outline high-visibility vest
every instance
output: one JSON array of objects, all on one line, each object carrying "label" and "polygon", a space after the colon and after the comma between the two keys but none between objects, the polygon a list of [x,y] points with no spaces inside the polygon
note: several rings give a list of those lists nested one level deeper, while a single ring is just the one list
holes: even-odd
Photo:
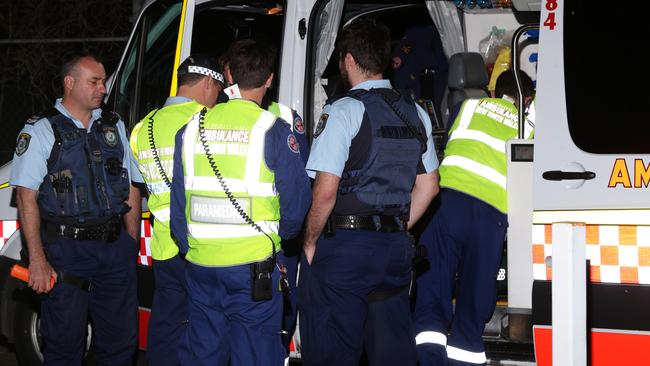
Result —
[{"label": "high-visibility vest", "polygon": [[[170,189],[160,173],[161,167],[170,183],[173,178],[173,160],[175,137],[178,130],[187,123],[194,113],[201,110],[203,106],[194,100],[188,102],[170,105],[158,110],[152,111],[135,126],[131,134],[130,145],[138,163],[139,169],[146,183],[149,193],[147,204],[150,211],[154,218],[153,232],[150,245],[152,258],[156,260],[164,260],[174,257],[178,252],[178,248],[173,239],[170,232]],[[149,128],[151,119],[153,119],[152,129],[155,147],[160,162],[160,166],[156,163],[151,145],[150,132]]]},{"label": "high-visibility vest", "polygon": [[[451,188],[475,197],[493,206],[503,213],[507,213],[507,176],[506,141],[518,137],[518,117],[516,107],[509,101],[503,99],[489,98],[471,99],[464,102],[459,114],[450,130],[448,143],[445,149],[444,158],[439,168],[440,178],[440,186]],[[533,132],[532,126],[526,122],[524,135],[530,137]]]},{"label": "high-visibility vest", "polygon": [[281,118],[293,127],[293,122],[294,118],[292,109],[286,105],[276,102],[271,102],[267,110],[276,116]]},{"label": "high-visibility vest", "polygon": [[[218,105],[201,117],[201,113],[195,114],[187,125],[183,139],[183,153],[184,183],[186,204],[185,211],[188,227],[188,251],[185,257],[193,263],[206,266],[231,266],[259,261],[267,258],[280,248],[280,238],[278,234],[280,211],[279,197],[276,190],[274,173],[265,165],[264,150],[266,133],[274,124],[276,117],[271,113],[263,110],[253,102],[241,99],[234,99]],[[205,146],[208,146],[214,165],[219,171],[226,186],[240,207],[264,232],[259,232],[243,219],[241,215],[228,198],[205,153]],[[200,135],[199,121],[204,118],[204,134]]]}]

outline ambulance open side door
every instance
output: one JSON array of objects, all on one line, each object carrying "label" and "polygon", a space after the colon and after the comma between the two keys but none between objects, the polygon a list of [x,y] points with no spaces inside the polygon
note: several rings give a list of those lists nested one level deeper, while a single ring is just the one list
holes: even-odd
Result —
[{"label": "ambulance open side door", "polygon": [[146,2],[131,35],[117,70],[110,80],[107,101],[107,106],[119,113],[128,127],[132,127],[152,109],[159,108],[167,97],[176,94],[176,68],[190,53],[196,0],[161,0]]},{"label": "ambulance open side door", "polygon": [[568,364],[619,365],[645,364],[650,354],[650,322],[646,310],[650,304],[650,156],[650,122],[645,110],[649,99],[650,69],[638,50],[644,43],[645,14],[634,9],[573,0],[544,0],[542,5],[536,104],[536,123],[533,186],[533,315],[537,365]]}]

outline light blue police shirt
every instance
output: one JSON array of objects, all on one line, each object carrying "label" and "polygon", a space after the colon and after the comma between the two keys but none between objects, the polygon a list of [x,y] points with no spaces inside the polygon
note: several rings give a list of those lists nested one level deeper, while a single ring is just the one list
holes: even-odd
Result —
[{"label": "light blue police shirt", "polygon": [[[316,172],[322,171],[341,177],[345,164],[348,159],[351,142],[358,132],[360,128],[365,110],[363,103],[350,97],[344,97],[325,107],[322,114],[329,114],[324,130],[313,141],[310,156],[306,167],[307,173],[311,178],[315,178]],[[420,106],[416,104],[418,114],[425,128],[427,139],[427,151],[422,154],[422,163],[427,173],[434,171],[439,167],[433,143],[431,122],[429,116]],[[389,80],[368,80],[357,85],[353,89],[392,88]]]},{"label": "light blue police shirt", "polygon": [[[10,180],[10,184],[15,187],[20,186],[34,190],[38,190],[44,178],[47,174],[47,161],[50,156],[55,139],[50,123],[44,117],[32,124],[26,124],[20,133],[28,133],[31,137],[27,148],[22,155],[18,156],[14,152]],[[124,148],[123,167],[128,170],[131,181],[139,183],[143,183],[143,179],[134,160],[129,144],[124,123],[120,120],[117,124],[117,128]],[[55,108],[64,115],[72,120],[78,128],[84,128],[83,123],[71,116],[61,102],[62,98],[56,99]],[[90,131],[93,123],[101,117],[102,110],[98,108],[92,111],[92,113],[88,131]]]},{"label": "light blue police shirt", "polygon": [[166,99],[163,108],[172,105],[184,103],[193,101],[191,100],[193,99],[182,96],[171,96]]}]

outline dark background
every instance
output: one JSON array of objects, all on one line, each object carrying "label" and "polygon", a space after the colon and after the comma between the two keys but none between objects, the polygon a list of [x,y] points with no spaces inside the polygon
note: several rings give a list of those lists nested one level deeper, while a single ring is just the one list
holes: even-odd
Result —
[{"label": "dark background", "polygon": [[95,52],[103,62],[108,76],[115,70],[127,41],[133,24],[144,0],[0,0],[0,166],[9,161],[14,151],[16,138],[24,123],[30,116],[52,106],[55,99],[61,96],[62,92],[59,70],[63,59],[76,52],[86,51]]}]

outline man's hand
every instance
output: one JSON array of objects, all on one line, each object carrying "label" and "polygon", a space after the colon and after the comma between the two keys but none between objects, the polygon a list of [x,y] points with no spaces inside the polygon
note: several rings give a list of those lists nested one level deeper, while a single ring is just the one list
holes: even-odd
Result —
[{"label": "man's hand", "polygon": [[[39,258],[30,258],[29,273],[29,280],[28,285],[37,293],[46,293],[50,291],[58,276],[54,270],[43,256]],[[55,281],[51,281],[53,277]]]}]

